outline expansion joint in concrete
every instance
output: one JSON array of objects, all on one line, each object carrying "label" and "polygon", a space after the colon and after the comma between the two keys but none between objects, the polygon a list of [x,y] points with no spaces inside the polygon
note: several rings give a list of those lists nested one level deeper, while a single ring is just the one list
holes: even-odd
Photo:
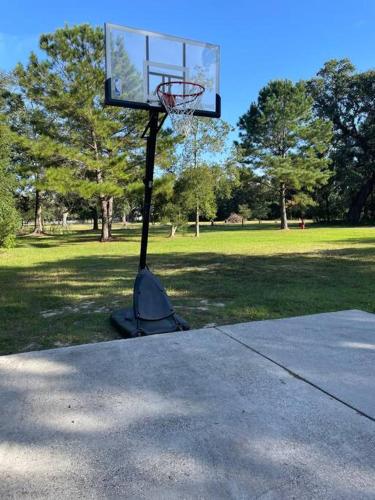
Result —
[{"label": "expansion joint in concrete", "polygon": [[287,367],[245,343],[226,332],[219,327],[215,326],[215,330],[222,334],[258,355],[270,362],[276,365],[287,372],[290,375],[296,378],[318,390],[336,401],[354,411],[358,414],[366,418],[375,423],[375,418],[366,413],[362,411],[356,407],[339,398],[331,393],[320,387],[306,378],[291,370]]}]

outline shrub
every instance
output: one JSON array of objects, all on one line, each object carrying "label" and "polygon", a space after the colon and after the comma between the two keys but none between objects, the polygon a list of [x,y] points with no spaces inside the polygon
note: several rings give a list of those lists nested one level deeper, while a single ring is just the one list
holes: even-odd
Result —
[{"label": "shrub", "polygon": [[10,197],[5,197],[2,199],[0,199],[0,247],[10,248],[10,247],[14,246],[15,241],[16,233],[19,228],[21,224],[21,220],[19,215],[14,205],[14,200]]}]

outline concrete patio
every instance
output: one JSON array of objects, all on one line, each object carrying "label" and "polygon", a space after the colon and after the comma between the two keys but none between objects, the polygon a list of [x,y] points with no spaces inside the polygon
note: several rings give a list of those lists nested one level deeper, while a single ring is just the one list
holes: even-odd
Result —
[{"label": "concrete patio", "polygon": [[316,315],[241,324],[128,340],[122,340],[0,357],[0,498],[102,499],[106,498],[199,499],[316,499],[375,499],[375,315],[359,311],[343,311]]}]

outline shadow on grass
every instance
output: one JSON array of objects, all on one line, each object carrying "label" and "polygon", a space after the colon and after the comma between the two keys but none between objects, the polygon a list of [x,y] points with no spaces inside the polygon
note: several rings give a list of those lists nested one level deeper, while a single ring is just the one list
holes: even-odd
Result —
[{"label": "shadow on grass", "polygon": [[[47,248],[58,247],[64,245],[91,243],[100,242],[101,231],[85,230],[73,230],[66,234],[48,234],[41,240],[30,235],[24,235],[18,238],[17,239],[17,247],[21,248],[30,246],[40,248]],[[131,241],[139,241],[141,236],[141,226],[137,227],[119,228],[112,229],[113,239],[114,242]],[[156,236],[168,236],[169,230],[168,226],[152,226],[150,229],[150,234]]]},{"label": "shadow on grass", "polygon": [[[375,312],[373,252],[371,248],[348,248],[305,253],[264,256],[225,255],[211,252],[199,253],[153,254],[149,256],[150,267],[162,280],[178,312],[188,320],[194,328],[213,323],[222,324],[356,308]],[[95,255],[45,262],[30,268],[10,267],[0,269],[0,289],[6,291],[0,295],[0,353],[5,354],[14,352],[118,338],[116,332],[110,327],[108,319],[111,311],[131,303],[133,282],[137,271],[138,257],[100,256]]]},{"label": "shadow on grass", "polygon": [[[27,247],[50,248],[63,245],[80,244],[100,241],[101,231],[73,229],[65,234],[48,234],[41,239],[27,234],[22,236],[17,239],[17,247]],[[268,223],[262,224],[246,224],[243,226],[240,224],[216,224],[214,225],[204,224],[200,226],[201,233],[235,232],[246,231],[267,232],[279,229],[278,224]],[[115,227],[112,232],[115,241],[139,241],[141,237],[141,224],[124,227]],[[166,224],[154,225],[150,224],[150,235],[168,238],[170,231],[170,226]],[[179,234],[183,236],[193,236],[195,232],[195,226],[191,223],[179,229]],[[299,225],[291,223],[290,228],[295,230]]]},{"label": "shadow on grass", "polygon": [[[217,224],[211,225],[205,224],[199,227],[202,232],[236,231],[245,231],[249,230],[260,231],[267,231],[272,230],[279,229],[279,225],[272,223],[265,223],[261,224],[245,223],[242,227],[242,224],[220,223],[222,224]],[[194,225],[189,225],[189,228],[192,232],[194,229]]]},{"label": "shadow on grass", "polygon": [[[365,245],[374,244],[375,246],[375,236],[373,237],[353,238],[352,237],[342,240],[335,240],[335,243],[350,244],[367,244]],[[375,254],[375,247],[374,245],[373,253]]]},{"label": "shadow on grass", "polygon": [[[76,229],[73,228],[68,234],[48,234],[42,239],[28,235],[24,235],[16,240],[19,248],[25,247],[48,248],[75,244],[94,243],[100,241],[100,231]],[[247,223],[243,226],[240,224],[223,224],[223,223],[212,225],[206,223],[200,226],[201,233],[209,234],[227,232],[233,233],[240,232],[270,232],[279,230],[279,224],[268,222],[263,224],[251,223]],[[115,227],[112,232],[114,238],[113,242],[139,242],[141,237],[141,224],[125,227]],[[151,225],[150,226],[150,236],[163,237],[168,238],[171,226],[163,224]],[[341,243],[368,244],[375,243],[375,238],[348,238],[344,240],[337,240],[337,243]],[[179,234],[183,236],[190,237],[194,236],[195,230],[195,225],[190,223],[179,230]],[[319,224],[312,223],[308,225],[308,229],[317,229],[326,227]],[[288,227],[292,230],[298,229],[298,222],[291,222]]]}]

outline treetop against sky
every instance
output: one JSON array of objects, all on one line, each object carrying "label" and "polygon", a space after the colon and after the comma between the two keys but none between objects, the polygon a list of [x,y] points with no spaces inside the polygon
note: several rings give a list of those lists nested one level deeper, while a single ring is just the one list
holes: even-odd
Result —
[{"label": "treetop against sky", "polygon": [[11,70],[18,61],[25,62],[31,50],[38,51],[39,34],[51,32],[67,23],[71,25],[81,23],[101,25],[106,21],[221,44],[221,89],[224,119],[235,125],[239,116],[247,110],[250,102],[256,99],[259,89],[272,79],[285,78],[295,81],[312,77],[328,59],[349,57],[359,70],[374,68],[375,26],[375,2],[371,0],[315,0],[310,2],[298,0],[268,0],[262,1],[236,0],[232,2],[220,0],[191,0],[181,16],[181,4],[171,0],[164,0],[161,4],[152,0],[134,1],[70,0],[61,1],[58,6],[49,0],[1,0],[2,14],[0,18],[0,69]]}]

